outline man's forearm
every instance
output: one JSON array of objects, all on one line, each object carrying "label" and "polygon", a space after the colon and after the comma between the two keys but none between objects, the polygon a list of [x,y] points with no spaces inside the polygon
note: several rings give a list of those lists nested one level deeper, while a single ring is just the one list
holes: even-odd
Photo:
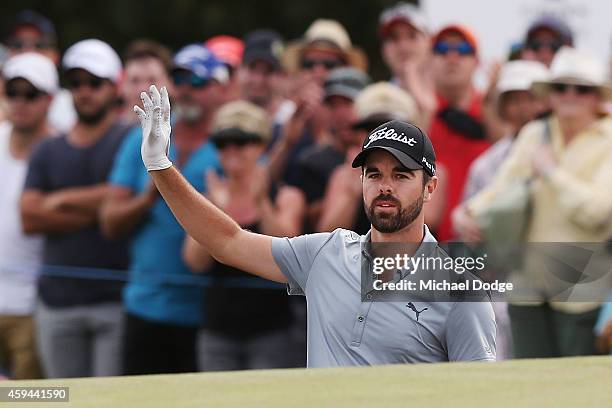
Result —
[{"label": "man's forearm", "polygon": [[137,228],[154,203],[148,194],[142,194],[122,200],[116,200],[112,198],[105,203],[100,212],[100,223],[102,231],[107,238],[112,239],[118,239],[127,236]]},{"label": "man's forearm", "polygon": [[333,197],[333,200],[326,200],[319,222],[317,226],[317,231],[322,232],[328,232],[338,228],[353,229],[360,202],[358,198],[354,198],[348,193],[340,193]]},{"label": "man's forearm", "polygon": [[49,201],[58,200],[60,204],[59,207],[64,210],[83,212],[91,214],[97,214],[100,206],[108,194],[110,187],[107,183],[92,186],[69,188],[48,194],[44,199]]},{"label": "man's forearm", "polygon": [[232,238],[241,231],[240,226],[190,185],[174,166],[167,169],[149,172],[158,190],[179,222],[187,232],[191,236],[197,241],[214,257],[221,260],[231,251],[230,244]]},{"label": "man's forearm", "polygon": [[86,214],[70,213],[59,211],[47,211],[40,208],[38,209],[30,209],[22,210],[22,224],[24,232],[28,234],[40,233],[47,234],[55,234],[68,233],[76,231],[94,224],[95,222],[94,218]]},{"label": "man's forearm", "polygon": [[268,164],[269,174],[277,181],[279,180],[284,172],[287,162],[288,157],[292,149],[304,130],[306,123],[306,119],[301,116],[296,112],[293,117],[289,120],[282,130],[283,134],[276,144],[273,146],[269,156]]}]

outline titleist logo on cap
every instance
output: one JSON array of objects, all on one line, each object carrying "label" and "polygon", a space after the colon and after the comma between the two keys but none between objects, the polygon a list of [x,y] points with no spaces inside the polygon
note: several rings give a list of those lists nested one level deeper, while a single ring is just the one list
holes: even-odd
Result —
[{"label": "titleist logo on cap", "polygon": [[412,147],[416,145],[417,141],[413,137],[407,138],[404,133],[398,134],[394,128],[384,127],[369,135],[368,139],[368,143],[363,146],[364,149],[374,142],[381,139],[388,139],[400,142]]}]

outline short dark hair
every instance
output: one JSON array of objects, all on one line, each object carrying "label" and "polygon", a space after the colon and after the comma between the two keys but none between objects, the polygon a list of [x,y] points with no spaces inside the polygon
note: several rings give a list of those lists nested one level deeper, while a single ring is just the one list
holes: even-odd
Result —
[{"label": "short dark hair", "polygon": [[432,177],[427,173],[424,171],[422,171],[423,177],[423,188],[425,187]]},{"label": "short dark hair", "polygon": [[148,58],[153,58],[159,60],[162,64],[166,72],[170,73],[172,69],[172,54],[169,48],[158,42],[147,39],[138,39],[129,43],[125,49],[123,56],[124,65],[131,61]]}]

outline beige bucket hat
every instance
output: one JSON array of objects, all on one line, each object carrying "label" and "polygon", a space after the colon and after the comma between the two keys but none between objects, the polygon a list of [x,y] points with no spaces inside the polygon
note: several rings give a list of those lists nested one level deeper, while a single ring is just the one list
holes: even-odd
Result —
[{"label": "beige bucket hat", "polygon": [[309,48],[331,50],[339,50],[343,55],[348,65],[366,72],[368,67],[368,62],[366,54],[359,47],[353,46],[349,36],[346,30],[338,21],[326,19],[317,19],[311,25],[305,33],[302,39],[293,42],[288,45],[283,54],[282,61],[287,72],[292,73],[299,72],[302,53]]}]

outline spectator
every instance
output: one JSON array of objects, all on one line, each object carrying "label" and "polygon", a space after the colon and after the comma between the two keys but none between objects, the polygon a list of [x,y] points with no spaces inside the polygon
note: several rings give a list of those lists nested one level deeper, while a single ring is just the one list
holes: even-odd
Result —
[{"label": "spectator", "polygon": [[[187,279],[191,273],[180,256],[185,234],[153,186],[139,156],[141,141],[141,129],[134,129],[128,136],[117,156],[110,178],[112,188],[100,214],[103,230],[109,238],[131,237],[131,264],[129,270],[129,282],[124,289],[125,333],[123,348],[123,374],[141,374],[187,372],[197,371],[196,344],[197,330],[202,321],[202,290]],[[224,87],[228,79],[227,67],[202,45],[194,44],[182,48],[174,57],[173,83],[176,97],[175,102],[174,144],[170,145],[170,154],[195,188],[205,191],[204,174],[209,169],[218,167],[216,150],[207,140],[213,117],[224,96]]]},{"label": "spectator", "polygon": [[427,68],[426,63],[430,60],[431,50],[428,22],[420,9],[412,4],[401,2],[382,11],[379,20],[379,33],[382,43],[382,53],[384,61],[392,75],[391,82],[405,89],[411,89],[406,82],[410,76],[408,71],[415,69],[422,70]]},{"label": "spectator", "polygon": [[[533,83],[532,90],[540,95],[549,95],[552,117],[530,123],[521,131],[508,156],[489,185],[466,203],[466,215],[471,218],[472,232],[466,239],[477,241],[482,236],[476,221],[496,196],[517,178],[531,178],[536,187],[531,191],[533,206],[526,236],[527,242],[572,242],[574,246],[581,242],[606,242],[612,230],[612,199],[609,194],[612,184],[612,120],[601,113],[602,101],[612,98],[612,90],[607,83],[607,70],[595,57],[565,46],[559,50],[551,66],[549,80]],[[522,274],[515,276],[516,292],[534,291],[537,295],[526,299],[534,301],[527,304],[510,304],[509,309],[516,357],[545,357],[593,354],[595,341],[593,330],[600,306],[598,302],[547,302],[541,282],[548,280],[545,272],[548,268],[528,253],[523,262]],[[595,280],[578,284],[572,287],[570,300],[585,293],[582,299],[593,298],[601,283]],[[548,133],[550,141],[545,140]]]},{"label": "spectator", "polygon": [[318,19],[306,31],[303,38],[288,45],[283,55],[283,62],[289,74],[296,74],[302,71],[310,72],[315,82],[322,86],[327,78],[328,73],[335,68],[343,66],[351,66],[366,72],[368,63],[366,55],[361,49],[352,45],[350,38],[344,27],[338,22],[334,20]]},{"label": "spectator", "polygon": [[[5,42],[11,56],[26,52],[35,52],[50,58],[57,66],[60,61],[60,53],[57,42],[57,38],[54,25],[49,19],[31,10],[24,10],[18,14],[10,25]],[[73,101],[70,92],[65,89],[61,89],[55,94],[49,113],[49,122],[57,131],[67,133],[73,126],[77,119]]]},{"label": "spectator", "polygon": [[42,260],[42,236],[28,236],[23,233],[20,215],[18,211],[20,197],[27,170],[27,160],[34,146],[50,135],[51,130],[46,118],[54,94],[58,89],[58,77],[55,65],[50,59],[36,53],[24,53],[10,59],[3,68],[2,76],[5,83],[5,94],[8,106],[6,121],[0,123],[0,172],[4,178],[4,186],[0,202],[0,289],[0,361],[0,365],[9,366],[13,379],[28,379],[39,378],[41,374],[35,342],[33,317],[36,295],[36,276]]},{"label": "spectator", "polygon": [[470,167],[463,196],[464,200],[469,199],[485,187],[493,178],[499,165],[508,155],[518,132],[529,122],[548,112],[548,107],[545,101],[533,93],[530,88],[533,82],[546,80],[548,73],[546,66],[538,62],[518,60],[506,63],[502,68],[499,79],[496,85],[496,92],[497,110],[500,117],[508,126],[509,133],[476,159]]},{"label": "spectator", "polygon": [[554,57],[558,50],[563,46],[573,46],[573,34],[566,22],[552,15],[543,15],[534,21],[529,27],[526,34],[523,48],[521,54],[522,59],[536,61],[550,67]]},{"label": "spectator", "polygon": [[[517,60],[506,63],[502,68],[496,86],[495,98],[497,111],[500,117],[507,125],[509,133],[497,142],[475,160],[470,167],[469,173],[463,195],[463,200],[468,200],[488,185],[495,176],[500,164],[506,159],[510,152],[517,134],[527,123],[539,117],[548,110],[545,102],[533,93],[530,89],[533,82],[547,79],[548,73],[546,66],[538,62]],[[504,359],[511,358],[512,354],[511,334],[506,302],[499,300],[493,303],[497,325],[497,359]],[[465,237],[470,241],[471,218],[465,215],[465,206],[461,205],[454,210],[452,218],[454,230],[461,236]]]},{"label": "spectator", "polygon": [[242,65],[242,61],[245,45],[241,39],[227,35],[219,35],[211,38],[203,44],[208,49],[220,60],[225,64],[228,69],[229,75],[229,80],[226,86],[226,102],[236,100],[240,98],[241,92],[238,75],[238,68]]},{"label": "spectator", "polygon": [[[353,144],[345,146],[346,152],[343,163],[337,166],[332,173],[326,188],[325,195],[322,201],[322,213],[317,226],[318,231],[332,231],[337,228],[346,228],[365,235],[370,228],[370,223],[363,208],[361,178],[361,172],[351,167],[352,160],[360,150],[364,140],[370,132],[383,123],[396,119],[410,122],[416,120],[418,115],[416,105],[412,97],[400,88],[385,82],[381,82],[368,86],[360,92],[355,101],[356,120],[353,126],[357,132],[353,139]],[[430,208],[432,203],[428,201],[425,208]],[[438,166],[437,173],[441,170]]]},{"label": "spectator", "polygon": [[121,61],[113,49],[101,40],[89,39],[77,43],[68,49],[62,61],[78,115],[77,123],[68,134],[42,141],[31,157],[21,203],[23,227],[26,233],[39,233],[44,235],[43,275],[38,283],[40,300],[36,313],[36,326],[40,353],[46,374],[51,378],[114,375],[119,374],[119,350],[121,334],[120,282],[96,279],[110,270],[124,270],[127,265],[127,252],[124,243],[111,243],[102,237],[97,222],[97,213],[101,202],[109,188],[106,181],[115,154],[128,128],[117,121],[115,108],[118,95],[117,83],[121,70]]},{"label": "spectator", "polygon": [[283,125],[288,119],[283,112],[287,110],[286,106],[288,101],[284,99],[281,88],[283,77],[283,72],[280,59],[283,51],[283,39],[277,32],[270,30],[257,30],[247,34],[244,41],[245,45],[243,60],[239,75],[243,98],[254,104],[263,108],[273,120],[273,126]]},{"label": "spectator", "polygon": [[485,129],[481,117],[482,97],[473,87],[473,77],[478,64],[478,45],[475,37],[468,27],[460,25],[452,25],[442,28],[433,38],[432,46],[433,52],[432,69],[436,89],[431,88],[426,91],[431,95],[424,99],[435,99],[435,110],[431,111],[431,107],[421,108],[419,112],[429,115],[433,112],[429,134],[435,149],[438,162],[445,167],[448,179],[446,183],[448,187],[443,217],[436,231],[438,238],[443,241],[452,239],[450,216],[452,210],[460,202],[469,166],[473,160],[489,147]]},{"label": "spectator", "polygon": [[[209,371],[291,367],[294,363],[294,352],[290,330],[293,319],[289,299],[284,288],[248,288],[249,284],[271,286],[262,279],[249,277],[247,273],[217,262],[193,238],[187,237],[183,255],[190,268],[196,272],[206,271],[213,279],[212,285],[205,290],[204,301],[206,319],[198,339],[200,368]],[[224,179],[220,179],[213,170],[207,173],[208,197],[243,227],[251,231],[278,236],[295,236],[301,233],[301,222],[305,206],[300,193],[295,187],[269,185],[265,169],[257,163],[270,137],[270,123],[264,110],[246,101],[236,101],[223,106],[217,114],[211,138],[219,152]],[[233,278],[232,283],[225,283],[224,278]]]},{"label": "spectator", "polygon": [[351,147],[361,146],[362,140],[352,127],[356,119],[354,101],[359,93],[370,81],[369,77],[361,71],[354,68],[337,68],[330,72],[324,87],[325,95],[324,102],[330,114],[330,127],[327,131],[328,134],[322,142],[306,149],[298,158],[298,176],[296,185],[303,193],[308,204],[306,232],[312,232],[317,225],[321,212],[321,201],[325,193],[325,189],[332,173],[337,166],[345,162],[348,151]]},{"label": "spectator", "polygon": [[122,99],[122,119],[127,123],[131,123],[136,124],[137,118],[134,114],[133,110],[133,106],[140,103],[140,92],[152,84],[155,84],[158,88],[171,86],[170,73],[172,66],[172,56],[170,50],[162,44],[149,40],[135,40],[126,47],[123,58],[124,66],[123,76],[120,86],[120,91]]},{"label": "spectator", "polygon": [[288,73],[292,76],[289,93],[295,105],[291,118],[282,129],[282,137],[274,137],[275,144],[270,154],[269,166],[271,177],[294,185],[297,181],[297,158],[305,148],[319,141],[319,137],[329,126],[329,118],[326,111],[322,105],[324,96],[323,86],[330,71],[341,66],[351,66],[365,72],[367,68],[367,58],[360,49],[352,45],[349,35],[341,24],[333,20],[318,19],[314,22],[305,33],[304,38],[289,45],[283,53],[283,63]]}]

